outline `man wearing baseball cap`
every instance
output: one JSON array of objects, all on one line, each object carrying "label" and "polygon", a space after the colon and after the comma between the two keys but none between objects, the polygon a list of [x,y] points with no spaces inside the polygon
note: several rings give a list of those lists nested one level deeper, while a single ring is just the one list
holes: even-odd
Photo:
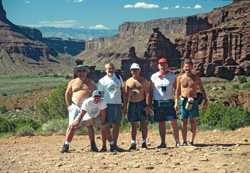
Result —
[{"label": "man wearing baseball cap", "polygon": [[[132,132],[131,136],[132,138],[131,146],[130,146],[129,150],[135,150],[136,148],[136,140],[137,126],[139,120],[142,128],[142,148],[147,148],[146,142],[147,134],[147,121],[149,113],[150,113],[149,108],[149,83],[145,78],[140,76],[140,72],[141,70],[139,64],[135,63],[133,63],[130,68],[131,73],[132,77],[127,80],[125,86],[125,97],[123,109],[123,113],[126,115],[127,114],[128,121],[131,122]],[[128,111],[128,114],[127,112],[127,108],[128,98],[130,99]]]},{"label": "man wearing baseball cap", "polygon": [[150,87],[150,99],[154,98],[154,105],[153,103],[154,111],[154,121],[157,121],[159,124],[159,129],[161,140],[161,144],[156,148],[166,148],[165,138],[166,132],[166,126],[165,121],[167,120],[169,123],[176,143],[176,147],[180,147],[179,138],[179,131],[176,119],[177,119],[176,112],[174,108],[175,102],[174,103],[175,95],[174,90],[176,87],[176,76],[172,73],[168,71],[168,63],[167,59],[163,58],[161,58],[158,62],[158,67],[159,71],[155,73],[151,76]]},{"label": "man wearing baseball cap", "polygon": [[[69,83],[66,90],[65,95],[65,99],[69,113],[69,126],[66,132],[66,141],[62,148],[61,152],[68,152],[69,148],[69,144],[71,141],[73,137],[73,135],[69,134],[70,126],[74,121],[78,115],[81,111],[81,107],[83,102],[88,98],[91,97],[93,91],[97,89],[96,85],[92,79],[87,78],[87,73],[89,73],[89,69],[87,66],[83,65],[79,65],[74,69],[74,73],[77,75],[77,78],[72,79]],[[72,99],[71,97],[72,94]]]}]

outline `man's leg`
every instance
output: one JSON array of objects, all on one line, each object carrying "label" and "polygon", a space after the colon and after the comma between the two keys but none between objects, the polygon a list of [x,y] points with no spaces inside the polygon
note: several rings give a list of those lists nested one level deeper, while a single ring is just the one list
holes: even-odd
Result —
[{"label": "man's leg", "polygon": [[188,119],[182,119],[182,131],[183,143],[186,143],[187,141],[187,129]]},{"label": "man's leg", "polygon": [[169,125],[170,124],[173,135],[176,142],[176,146],[179,142],[179,130],[176,119],[169,121]]},{"label": "man's leg", "polygon": [[139,122],[141,123],[142,133],[142,139],[145,140],[146,140],[148,131],[147,125],[147,121],[146,120]]},{"label": "man's leg", "polygon": [[102,133],[102,139],[103,147],[106,147],[106,134],[103,128]]},{"label": "man's leg", "polygon": [[91,146],[91,150],[96,152],[99,150],[96,148],[95,139],[95,135],[94,131],[93,126],[87,126],[89,139],[90,139]]},{"label": "man's leg", "polygon": [[131,128],[132,126],[131,133],[131,137],[133,141],[136,141],[137,127],[138,122],[131,122]]},{"label": "man's leg", "polygon": [[161,139],[161,143],[164,144],[165,144],[165,142],[166,128],[165,121],[161,121],[160,123],[159,121],[159,131]]},{"label": "man's leg", "polygon": [[191,126],[192,137],[191,144],[193,145],[194,144],[194,140],[196,135],[196,117],[192,118],[190,118],[190,122]]},{"label": "man's leg", "polygon": [[70,125],[67,130],[66,133],[66,141],[71,142],[73,138],[74,134],[76,130],[75,127],[74,129],[72,125]]},{"label": "man's leg", "polygon": [[113,129],[112,134],[115,146],[116,145],[117,145],[118,136],[119,134],[119,130],[120,124],[113,124]]}]

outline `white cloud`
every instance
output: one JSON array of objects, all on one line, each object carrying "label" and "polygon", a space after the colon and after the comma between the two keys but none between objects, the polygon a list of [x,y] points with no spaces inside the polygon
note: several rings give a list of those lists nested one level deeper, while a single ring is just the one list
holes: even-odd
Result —
[{"label": "white cloud", "polygon": [[74,0],[74,3],[79,3],[83,2],[83,0]]},{"label": "white cloud", "polygon": [[74,20],[67,20],[63,21],[42,21],[37,24],[30,24],[27,26],[34,27],[41,27],[45,26],[50,27],[67,28],[71,28],[78,24],[78,22]]},{"label": "white cloud", "polygon": [[195,5],[194,9],[201,9],[202,8],[201,5],[197,5],[199,4]]},{"label": "white cloud", "polygon": [[134,5],[128,5],[130,4],[126,5],[125,4],[124,8],[134,8]]},{"label": "white cloud", "polygon": [[165,10],[168,10],[170,8],[168,7],[165,7],[161,9]]},{"label": "white cloud", "polygon": [[108,29],[108,28],[100,24],[95,26],[90,27],[90,29]]},{"label": "white cloud", "polygon": [[149,8],[147,9],[155,8],[159,8],[159,6],[155,4],[147,4],[144,2],[139,2],[134,5],[130,5],[130,4],[124,6],[124,8]]},{"label": "white cloud", "polygon": [[176,8],[180,8],[180,6],[178,5],[176,6],[174,7]]},{"label": "white cloud", "polygon": [[31,2],[29,1],[25,1],[26,4],[29,4]]},{"label": "white cloud", "polygon": [[188,9],[191,9],[191,7],[189,6],[185,7]]}]

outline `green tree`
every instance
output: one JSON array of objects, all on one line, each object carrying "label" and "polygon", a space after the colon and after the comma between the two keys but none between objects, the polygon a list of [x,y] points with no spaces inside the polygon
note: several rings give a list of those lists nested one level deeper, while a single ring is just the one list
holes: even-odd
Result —
[{"label": "green tree", "polygon": [[41,115],[41,121],[44,122],[52,119],[63,118],[67,118],[68,113],[67,108],[67,106],[65,100],[65,93],[67,86],[66,82],[62,84],[59,84],[56,89],[52,92],[48,99],[49,100],[45,102],[43,101],[39,101],[35,104],[38,110]]}]

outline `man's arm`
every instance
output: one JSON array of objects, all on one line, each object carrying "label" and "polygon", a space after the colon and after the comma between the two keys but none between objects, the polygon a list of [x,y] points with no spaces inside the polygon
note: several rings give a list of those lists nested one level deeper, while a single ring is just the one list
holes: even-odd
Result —
[{"label": "man's arm", "polygon": [[201,81],[200,77],[197,77],[197,84],[202,94],[205,101],[203,105],[204,110],[206,110],[208,105],[208,99],[204,88]]},{"label": "man's arm", "polygon": [[105,108],[100,111],[101,115],[101,119],[102,119],[101,123],[104,124],[105,124],[106,116],[106,108]]},{"label": "man's arm", "polygon": [[127,113],[127,106],[129,94],[127,84],[128,80],[127,82],[126,80],[125,87],[122,88],[123,103],[123,104],[122,110],[125,116]]},{"label": "man's arm", "polygon": [[81,110],[80,114],[79,114],[77,119],[73,124],[72,122],[73,127],[77,128],[77,127],[80,123],[82,119],[87,112],[88,111],[82,110]]},{"label": "man's arm", "polygon": [[181,79],[181,77],[180,75],[177,79],[176,83],[175,98],[175,107],[174,105],[175,110],[179,110],[179,104],[178,106],[179,100],[179,99],[181,92],[181,83],[180,85],[181,81],[180,83]]},{"label": "man's arm", "polygon": [[154,88],[155,90],[155,85],[152,79],[152,77],[151,77],[149,89],[149,93],[148,102],[151,109],[153,109],[152,104],[153,94]]},{"label": "man's arm", "polygon": [[67,106],[68,111],[71,105],[70,102],[71,104],[71,99],[72,89],[72,85],[73,81],[74,80],[70,81],[67,87],[65,94],[65,99]]},{"label": "man's arm", "polygon": [[150,112],[149,108],[150,104],[150,97],[149,99],[150,87],[149,83],[146,79],[143,81],[144,93],[145,91],[146,104],[147,104],[145,109],[146,113],[147,116]]}]

